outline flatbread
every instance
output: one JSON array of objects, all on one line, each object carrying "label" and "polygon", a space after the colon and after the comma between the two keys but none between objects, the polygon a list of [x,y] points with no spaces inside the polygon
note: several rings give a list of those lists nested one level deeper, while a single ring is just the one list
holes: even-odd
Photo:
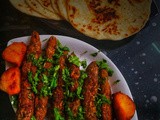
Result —
[{"label": "flatbread", "polygon": [[149,18],[150,12],[151,0],[67,0],[67,12],[69,20],[73,27],[77,29],[79,31],[86,35],[96,39],[109,40],[121,40],[130,36],[140,31],[144,26],[148,20]]},{"label": "flatbread", "polygon": [[60,20],[61,20],[61,17],[55,13],[52,12],[43,7],[42,6],[38,1],[34,0],[25,0],[28,5],[37,12],[41,14],[47,18],[49,19]]},{"label": "flatbread", "polygon": [[25,0],[10,0],[10,3],[18,10],[24,13],[29,15],[38,17],[42,18],[46,18],[46,17],[40,14],[31,8],[26,4]]},{"label": "flatbread", "polygon": [[67,8],[67,1],[65,0],[57,0],[57,4],[60,15],[66,20],[68,21]]},{"label": "flatbread", "polygon": [[37,0],[41,5],[41,6],[50,11],[54,13],[55,13],[55,12],[51,5],[51,0]]},{"label": "flatbread", "polygon": [[57,4],[57,0],[50,0],[51,2],[52,9],[54,9],[54,10],[58,15],[59,13],[59,12]]}]

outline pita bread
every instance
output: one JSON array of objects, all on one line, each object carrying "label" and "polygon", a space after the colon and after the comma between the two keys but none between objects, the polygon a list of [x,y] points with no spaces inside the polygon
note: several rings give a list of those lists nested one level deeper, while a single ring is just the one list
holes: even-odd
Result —
[{"label": "pita bread", "polygon": [[51,5],[51,1],[49,0],[37,0],[41,5],[41,6],[50,11],[54,13],[55,13],[55,12],[52,7]]},{"label": "pita bread", "polygon": [[140,31],[144,26],[148,20],[150,13],[151,0],[66,0],[68,1],[67,6],[67,12],[69,20],[73,27],[77,29],[79,31],[86,35],[96,39],[115,40],[120,40],[128,37]]},{"label": "pita bread", "polygon": [[34,0],[25,0],[28,5],[33,9],[40,14],[41,14],[47,18],[49,19],[60,20],[61,20],[61,17],[57,14],[54,12],[54,13],[50,11],[43,7],[42,6],[38,1]]},{"label": "pita bread", "polygon": [[60,15],[66,20],[68,21],[67,8],[66,9],[67,5],[67,4],[66,0],[57,0],[57,4],[59,11]]},{"label": "pita bread", "polygon": [[26,14],[38,17],[43,18],[44,18],[46,17],[42,15],[35,11],[26,4],[25,0],[10,0],[10,3],[18,10]]},{"label": "pita bread", "polygon": [[54,9],[54,10],[58,15],[59,13],[59,12],[57,4],[57,0],[50,0],[51,2],[52,9]]}]

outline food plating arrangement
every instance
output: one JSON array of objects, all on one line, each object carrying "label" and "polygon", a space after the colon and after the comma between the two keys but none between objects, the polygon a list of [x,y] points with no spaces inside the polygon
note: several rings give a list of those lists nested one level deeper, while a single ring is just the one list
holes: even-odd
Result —
[{"label": "food plating arrangement", "polygon": [[0,4],[0,24],[1,22],[0,31],[0,120],[139,120],[160,120],[160,98],[159,94],[160,74],[159,70],[160,52],[160,1],[158,0],[6,0],[2,0]]}]

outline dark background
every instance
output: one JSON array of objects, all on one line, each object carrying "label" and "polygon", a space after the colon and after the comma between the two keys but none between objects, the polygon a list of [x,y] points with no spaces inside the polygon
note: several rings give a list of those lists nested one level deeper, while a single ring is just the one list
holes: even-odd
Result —
[{"label": "dark background", "polygon": [[[110,58],[115,64],[121,72],[125,78],[128,84],[136,104],[138,116],[139,120],[160,120],[160,15],[156,6],[153,2],[152,5],[150,18],[146,25],[140,32],[133,36],[123,40],[115,42],[111,41],[98,41],[94,39],[85,36],[78,32],[70,26],[71,25],[64,21],[59,21],[47,20],[29,16],[20,12],[11,6],[8,0],[0,0],[0,54],[1,54],[6,46],[8,41],[11,39],[18,37],[31,35],[32,31],[35,30],[42,34],[53,34],[64,35],[74,37],[86,42],[92,45],[100,50]],[[1,91],[0,92],[0,120],[15,120],[15,115],[12,108],[7,94]],[[0,75],[5,71],[4,61],[0,55]],[[160,8],[160,1],[156,0],[158,8]]]}]

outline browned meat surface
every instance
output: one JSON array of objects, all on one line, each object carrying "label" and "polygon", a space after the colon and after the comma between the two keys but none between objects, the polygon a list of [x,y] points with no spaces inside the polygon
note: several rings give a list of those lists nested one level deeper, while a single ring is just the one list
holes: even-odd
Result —
[{"label": "browned meat surface", "polygon": [[[72,77],[73,84],[70,88],[70,92],[76,92],[77,89],[79,85],[78,80],[80,76],[80,68],[74,64],[70,63],[69,65],[70,75],[71,79]],[[70,108],[72,112],[74,117],[76,117],[78,112],[78,109],[80,105],[80,100],[78,98],[74,98],[73,102],[72,100],[71,102],[70,100],[69,107]],[[74,55],[73,53],[72,55]]]},{"label": "browned meat surface", "polygon": [[56,50],[57,43],[57,39],[55,37],[51,36],[48,42],[46,50],[46,54],[47,58],[52,59],[52,57],[54,54]]},{"label": "browned meat surface", "polygon": [[36,55],[34,56],[36,59],[40,56],[42,51],[41,50],[41,45],[40,38],[38,33],[34,31],[31,36],[30,43],[27,49],[27,55],[32,54]]},{"label": "browned meat surface", "polygon": [[69,104],[69,108],[70,108],[72,112],[74,117],[76,117],[78,113],[78,109],[80,105],[80,99],[75,99],[74,101]]},{"label": "browned meat surface", "polygon": [[[36,70],[35,66],[31,63],[33,62],[25,61],[23,65],[22,66],[22,81],[24,82],[21,82],[21,91],[19,95],[19,100],[18,104],[17,117],[18,120],[30,120],[33,115],[34,111],[34,99],[35,97],[31,89],[31,86],[29,82],[28,83],[28,79],[27,75],[30,70],[34,75],[36,71]],[[30,43],[27,49],[27,55],[32,54],[34,54],[35,58],[38,58],[41,53],[41,44],[40,40],[39,35],[38,33],[34,31],[32,34],[30,41]]]},{"label": "browned meat surface", "polygon": [[53,108],[57,108],[62,116],[63,116],[64,104],[63,100],[64,102],[64,93],[63,89],[64,83],[62,76],[62,71],[65,67],[66,60],[66,56],[64,55],[60,57],[59,64],[60,66],[58,80],[58,84],[56,88],[55,89],[54,91],[53,89]]},{"label": "browned meat surface", "polygon": [[45,116],[46,116],[47,110],[48,96],[46,97],[42,97],[36,96],[35,101],[35,116],[36,120],[44,120]]},{"label": "browned meat surface", "polygon": [[90,63],[86,70],[88,77],[85,79],[84,84],[84,91],[83,96],[84,94],[84,100],[83,104],[84,104],[85,115],[85,119],[88,120],[97,120],[96,113],[96,107],[94,101],[95,103],[95,98],[97,94],[98,90],[98,67],[95,61],[94,61]]},{"label": "browned meat surface", "polygon": [[22,76],[22,78],[27,78],[28,74],[28,71],[30,71],[32,64],[31,62],[27,62],[26,59],[23,63],[21,72]]},{"label": "browned meat surface", "polygon": [[[48,96],[43,97],[42,95],[41,97],[37,95],[35,99],[35,116],[36,120],[44,120],[45,117],[47,112]],[[52,36],[52,38],[51,36],[47,44],[46,53],[47,58],[52,59],[53,54],[54,55],[56,48],[57,42],[56,38]],[[51,68],[52,67],[52,63],[48,62],[47,62],[43,65],[46,65],[43,67],[47,68]],[[42,89],[43,84],[41,81],[38,86],[40,91],[41,87]],[[45,74],[47,74],[46,72]]]},{"label": "browned meat surface", "polygon": [[21,91],[19,95],[19,100],[17,114],[17,120],[30,120],[34,112],[34,99],[35,97],[33,93],[29,88],[30,88],[30,85],[27,80],[23,80],[23,83],[21,85]]},{"label": "browned meat surface", "polygon": [[78,87],[78,80],[80,76],[80,71],[79,67],[73,64],[70,64],[69,68],[70,70],[70,76],[72,79],[73,80],[73,84],[70,89],[72,93],[73,92],[76,91]]},{"label": "browned meat surface", "polygon": [[[105,69],[101,69],[103,70],[100,70],[100,77],[103,81],[100,86],[101,90],[101,94],[105,95],[108,100],[111,100],[111,90],[110,85],[108,81],[108,73]],[[103,103],[101,108],[102,114],[102,119],[105,120],[112,120],[112,108],[110,104],[106,103],[104,105]]]}]

